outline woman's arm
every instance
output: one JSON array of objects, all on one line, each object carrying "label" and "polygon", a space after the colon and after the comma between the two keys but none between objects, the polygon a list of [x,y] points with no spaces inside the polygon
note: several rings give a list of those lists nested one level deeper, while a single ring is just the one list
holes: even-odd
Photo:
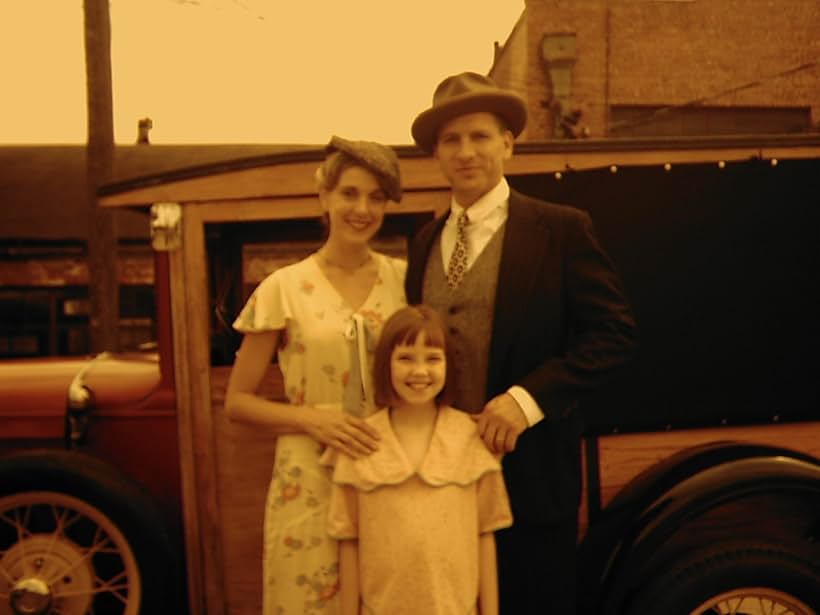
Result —
[{"label": "woman's arm", "polygon": [[494,534],[491,530],[480,535],[479,540],[479,615],[498,615],[498,586],[496,552]]},{"label": "woman's arm", "polygon": [[359,587],[358,548],[358,540],[348,539],[339,541],[339,564],[340,600],[340,615],[359,615],[360,592]]},{"label": "woman's arm", "polygon": [[355,458],[375,451],[378,435],[372,427],[360,419],[340,410],[320,409],[310,406],[300,406],[297,410],[289,404],[267,400],[257,395],[257,391],[266,373],[280,340],[281,330],[246,334],[237,353],[228,383],[224,407],[232,420],[268,427],[276,434],[291,433],[307,433],[319,442],[334,447]]}]

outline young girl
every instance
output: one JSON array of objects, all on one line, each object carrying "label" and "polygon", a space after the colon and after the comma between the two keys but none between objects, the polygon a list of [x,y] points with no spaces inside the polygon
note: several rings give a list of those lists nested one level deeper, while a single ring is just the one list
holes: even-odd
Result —
[{"label": "young girl", "polygon": [[385,407],[366,420],[380,435],[380,448],[369,456],[356,459],[329,448],[321,461],[334,466],[328,524],[329,534],[340,541],[340,571],[342,614],[394,615],[423,613],[427,615],[495,615],[498,610],[494,530],[511,525],[512,519],[499,463],[480,439],[474,422],[468,415],[447,405],[452,381],[445,330],[434,309],[421,305],[401,308],[386,321],[375,351],[374,382],[376,404]]}]

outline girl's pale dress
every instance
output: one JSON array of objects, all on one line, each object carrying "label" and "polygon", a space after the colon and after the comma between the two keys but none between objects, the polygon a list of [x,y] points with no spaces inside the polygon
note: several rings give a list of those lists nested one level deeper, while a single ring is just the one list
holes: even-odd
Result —
[{"label": "girl's pale dress", "polygon": [[392,429],[388,411],[382,409],[367,419],[380,433],[379,449],[370,456],[356,460],[332,450],[326,452],[320,463],[335,466],[328,523],[329,534],[339,539],[357,539],[362,613],[368,615],[471,615],[476,613],[479,588],[479,536],[510,525],[512,518],[499,462],[488,450],[478,435],[476,425],[467,414],[444,406],[438,414],[428,450],[419,468],[412,467]]},{"label": "girl's pale dress", "polygon": [[[345,398],[361,398],[362,389],[371,388],[372,343],[377,337],[385,320],[405,302],[403,286],[406,262],[378,254],[378,281],[359,310],[351,309],[326,278],[313,256],[275,271],[261,282],[233,324],[242,333],[283,330],[284,345],[278,352],[279,364],[284,377],[285,394],[297,413],[300,405],[339,408]],[[263,568],[263,615],[333,615],[338,612],[338,565],[337,544],[327,536],[326,525],[330,485],[326,468],[319,467],[318,460],[323,447],[305,434],[281,435],[277,441],[271,482],[267,496],[264,523]],[[368,363],[362,370],[353,362],[356,357]],[[357,372],[365,373],[364,383],[358,380]]]}]

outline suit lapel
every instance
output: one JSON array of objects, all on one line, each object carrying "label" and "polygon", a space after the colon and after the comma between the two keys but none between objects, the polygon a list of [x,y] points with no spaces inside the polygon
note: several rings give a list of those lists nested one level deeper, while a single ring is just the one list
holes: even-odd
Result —
[{"label": "suit lapel", "polygon": [[421,302],[424,273],[433,243],[439,236],[449,214],[445,214],[437,219],[430,226],[423,229],[418,238],[412,245],[412,252],[409,257],[406,286],[405,284],[408,302],[412,304]]},{"label": "suit lapel", "polygon": [[549,234],[544,220],[522,195],[512,190],[509,201],[509,213],[505,228],[496,295],[488,377],[488,384],[492,389],[492,383],[503,364],[515,332],[524,322],[524,315],[549,239]]}]

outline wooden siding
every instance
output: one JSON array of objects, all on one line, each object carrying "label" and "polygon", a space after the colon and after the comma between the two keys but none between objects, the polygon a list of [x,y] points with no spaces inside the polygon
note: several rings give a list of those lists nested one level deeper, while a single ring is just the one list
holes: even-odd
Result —
[{"label": "wooden siding", "polygon": [[[667,140],[634,141],[629,139],[600,141],[533,143],[516,146],[516,153],[504,168],[508,175],[548,173],[622,166],[642,166],[722,161],[727,162],[759,158],[763,159],[820,158],[820,138],[796,138],[762,140],[730,138],[709,142],[708,139],[675,141]],[[143,206],[158,202],[177,202],[205,206],[232,201],[239,216],[247,202],[268,201],[287,215],[299,217],[315,215],[316,207],[309,202],[315,194],[313,174],[320,161],[318,156],[316,160],[288,162],[281,160],[249,168],[225,169],[221,173],[176,179],[171,175],[166,179],[140,183],[100,196],[101,205],[113,207]],[[406,193],[395,211],[417,211],[421,208],[428,208],[425,192],[446,190],[447,186],[436,161],[430,157],[411,156],[400,150],[402,183]]]}]

